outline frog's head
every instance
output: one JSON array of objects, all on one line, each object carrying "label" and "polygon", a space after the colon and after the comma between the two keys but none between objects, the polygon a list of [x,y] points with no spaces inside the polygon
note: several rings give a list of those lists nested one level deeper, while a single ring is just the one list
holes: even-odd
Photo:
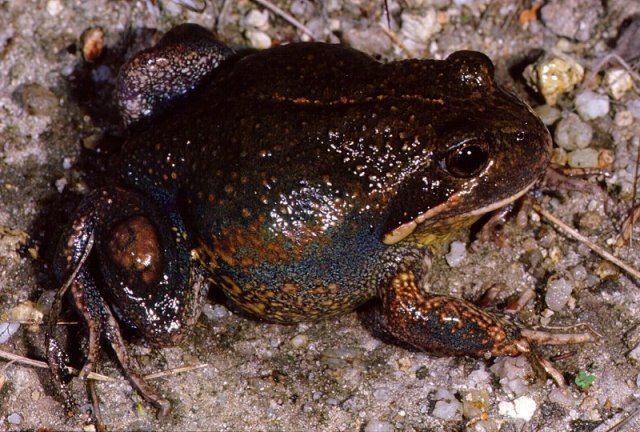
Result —
[{"label": "frog's head", "polygon": [[462,226],[468,226],[482,215],[514,201],[526,193],[544,172],[548,164],[552,145],[550,134],[540,120],[524,102],[495,83],[493,75],[493,64],[484,54],[473,52],[457,52],[441,63],[441,70],[438,76],[446,83],[439,97],[442,102],[441,110],[427,109],[416,115],[416,121],[423,125],[422,142],[429,150],[429,157],[402,182],[390,203],[383,238],[384,243],[393,244],[411,235],[423,243],[428,243]]}]

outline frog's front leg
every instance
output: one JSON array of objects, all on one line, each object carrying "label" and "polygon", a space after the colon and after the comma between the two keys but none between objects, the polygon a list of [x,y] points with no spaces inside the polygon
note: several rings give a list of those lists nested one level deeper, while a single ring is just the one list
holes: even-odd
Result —
[{"label": "frog's front leg", "polygon": [[377,330],[401,343],[423,351],[436,354],[481,357],[485,358],[505,355],[512,356],[531,351],[532,345],[578,343],[592,341],[590,334],[563,334],[555,335],[550,333],[524,329],[498,315],[485,311],[462,299],[428,293],[418,287],[422,272],[424,251],[419,248],[412,249],[405,246],[392,250],[385,265],[387,269],[380,278],[378,292],[381,302],[373,312],[374,316],[373,323]]},{"label": "frog's front leg", "polygon": [[[60,242],[54,266],[56,277],[70,287],[75,305],[87,323],[89,331],[89,355],[82,374],[86,376],[90,372],[98,356],[100,338],[104,337],[114,350],[128,378],[138,391],[164,414],[169,410],[169,403],[144,381],[129,358],[118,320],[147,342],[156,345],[176,343],[196,320],[200,310],[200,304],[206,293],[206,286],[197,270],[192,268],[188,238],[180,216],[170,203],[165,202],[161,205],[134,191],[118,187],[107,187],[90,194],[78,207],[74,220],[66,229]],[[68,405],[72,399],[64,383],[67,378],[66,356],[55,336],[55,324],[59,313],[62,288],[52,308],[46,335],[47,359],[59,389]],[[100,278],[87,261],[95,245]]]}]

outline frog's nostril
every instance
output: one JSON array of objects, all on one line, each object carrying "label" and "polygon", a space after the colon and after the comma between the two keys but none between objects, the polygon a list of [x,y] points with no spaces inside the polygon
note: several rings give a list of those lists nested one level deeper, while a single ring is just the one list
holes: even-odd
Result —
[{"label": "frog's nostril", "polygon": [[111,260],[132,277],[138,276],[144,283],[149,284],[158,280],[161,266],[160,247],[156,230],[149,220],[142,216],[133,216],[116,225],[111,232],[107,250]]}]

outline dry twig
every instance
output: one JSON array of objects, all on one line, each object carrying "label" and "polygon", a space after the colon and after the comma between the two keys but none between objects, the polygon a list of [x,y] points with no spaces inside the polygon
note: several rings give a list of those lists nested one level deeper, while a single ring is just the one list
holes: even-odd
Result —
[{"label": "dry twig", "polygon": [[639,271],[593,242],[577,231],[549,212],[545,210],[537,203],[533,203],[533,207],[536,212],[559,228],[566,234],[578,241],[584,244],[597,254],[619,267],[635,278],[640,280],[640,271]]},{"label": "dry twig", "polygon": [[409,58],[417,58],[416,54],[403,43],[400,39],[395,32],[381,24],[378,24],[382,31],[389,37],[393,44],[399,47],[405,54]]},{"label": "dry twig", "polygon": [[[48,369],[49,367],[47,363],[42,361],[32,359],[9,352],[8,351],[0,350],[0,358],[8,360],[12,362],[23,364],[40,368]],[[151,380],[163,377],[176,375],[209,366],[208,362],[196,365],[180,367],[157,372],[149,374],[143,377],[146,380]],[[87,378],[92,380],[105,381],[117,381],[114,378],[104,375],[98,373],[90,372]],[[75,375],[76,375],[80,372],[76,369],[68,366],[70,372]]]},{"label": "dry twig", "polygon": [[[8,351],[0,350],[0,357],[7,360],[14,361],[17,363],[23,364],[40,368],[49,369],[48,363],[41,361],[32,359],[9,352]],[[108,376],[104,375],[98,373],[90,372],[87,378],[90,379],[104,381],[115,381],[115,379]],[[79,371],[71,367],[68,367],[70,373],[78,375]]]},{"label": "dry twig", "polygon": [[181,367],[166,370],[154,373],[144,376],[144,380],[151,380],[163,377],[176,375],[182,373],[207,367],[210,365],[207,363],[203,363],[197,365]]},{"label": "dry twig", "polygon": [[282,18],[301,31],[309,36],[311,40],[315,40],[314,36],[310,29],[303,24],[291,15],[274,4],[267,0],[251,0],[256,3],[270,10],[274,13]]}]

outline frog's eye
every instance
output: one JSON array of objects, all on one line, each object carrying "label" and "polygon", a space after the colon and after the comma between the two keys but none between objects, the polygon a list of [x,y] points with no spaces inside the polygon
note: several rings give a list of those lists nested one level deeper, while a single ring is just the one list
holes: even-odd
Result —
[{"label": "frog's eye", "polygon": [[468,142],[449,151],[444,160],[445,169],[455,177],[464,178],[472,177],[477,174],[485,168],[488,162],[488,154],[483,146],[476,142]]}]

